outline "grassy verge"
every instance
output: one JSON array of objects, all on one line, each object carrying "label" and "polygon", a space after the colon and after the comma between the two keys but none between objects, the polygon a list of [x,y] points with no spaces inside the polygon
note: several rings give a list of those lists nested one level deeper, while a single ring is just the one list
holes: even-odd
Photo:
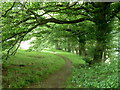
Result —
[{"label": "grassy verge", "polygon": [[33,52],[19,51],[16,55],[11,57],[6,63],[3,63],[3,87],[6,88],[6,87],[13,88],[21,88],[26,86],[30,84],[35,82],[35,83],[39,82],[47,77],[48,75],[61,68],[64,64],[65,63],[63,59],[59,57],[52,54],[53,53],[43,52]]}]

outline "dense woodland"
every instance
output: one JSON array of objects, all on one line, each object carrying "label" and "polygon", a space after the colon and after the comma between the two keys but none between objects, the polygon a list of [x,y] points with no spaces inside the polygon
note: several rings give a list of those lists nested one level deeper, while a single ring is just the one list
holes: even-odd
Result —
[{"label": "dense woodland", "polygon": [[[86,64],[84,65],[79,65],[75,67],[77,69],[73,69],[74,73],[72,74],[76,75],[76,79],[75,77],[71,78],[74,80],[77,80],[79,73],[84,73],[88,72],[88,75],[94,69],[98,69],[94,66],[96,65],[101,67],[102,72],[109,63],[114,64],[116,64],[111,67],[115,67],[114,66],[117,68],[119,48],[120,48],[118,44],[119,40],[120,32],[120,2],[2,2],[4,3],[0,3],[2,7],[1,11],[2,13],[1,18],[2,22],[1,26],[2,30],[2,40],[3,66],[7,68],[6,63],[13,59],[9,59],[9,58],[14,57],[19,51],[20,43],[23,41],[29,40],[34,37],[35,38],[31,43],[31,47],[25,52],[40,52],[46,48],[54,49],[59,50],[63,52],[68,52],[81,57],[82,60],[86,62]],[[72,86],[67,85],[69,86],[67,87],[86,87],[84,88],[95,87],[99,88],[103,86],[96,87],[99,85],[95,83],[95,86],[85,84],[89,86],[85,86],[81,84],[81,86],[76,82],[71,82],[76,84]],[[106,88],[113,87],[117,87],[116,83],[117,81],[116,77],[114,83],[114,80],[109,81],[116,85],[110,86],[106,86],[102,85]],[[114,74],[117,75],[117,71],[119,69],[115,69],[116,71],[115,71],[111,69],[111,74],[112,73],[116,73]],[[104,71],[101,73],[106,75]],[[114,75],[110,77],[113,79]],[[106,69],[109,73],[110,70]],[[105,63],[105,62],[110,62],[106,64]],[[82,67],[83,71],[83,72],[81,70]],[[71,59],[69,57],[69,56],[67,58]],[[107,66],[110,68],[111,66]],[[82,76],[81,74],[81,78],[83,78]]]}]

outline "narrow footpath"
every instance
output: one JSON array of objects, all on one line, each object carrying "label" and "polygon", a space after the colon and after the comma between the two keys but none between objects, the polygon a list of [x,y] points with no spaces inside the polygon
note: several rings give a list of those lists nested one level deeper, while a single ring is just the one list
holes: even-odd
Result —
[{"label": "narrow footpath", "polygon": [[64,59],[65,60],[65,64],[64,65],[61,69],[52,74],[45,80],[44,80],[40,83],[30,86],[29,88],[65,88],[66,87],[65,84],[67,80],[71,74],[72,63],[71,63],[69,59],[60,55],[56,54],[55,55],[60,57]]}]

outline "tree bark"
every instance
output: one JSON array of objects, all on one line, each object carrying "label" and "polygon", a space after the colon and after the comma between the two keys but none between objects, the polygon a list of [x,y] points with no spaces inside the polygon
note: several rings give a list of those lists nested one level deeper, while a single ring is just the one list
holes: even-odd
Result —
[{"label": "tree bark", "polygon": [[69,41],[68,44],[68,52],[71,52],[71,49]]},{"label": "tree bark", "polygon": [[102,57],[103,51],[104,51],[102,47],[103,47],[103,44],[101,42],[97,41],[94,53],[94,57],[92,63],[92,64],[97,63],[102,61]]},{"label": "tree bark", "polygon": [[[96,26],[96,44],[94,53],[94,57],[92,61],[93,65],[95,63],[102,62],[103,58],[103,53],[105,56],[104,51],[105,51],[107,47],[105,46],[108,44],[109,40],[109,35],[111,31],[111,28],[109,28],[109,24],[110,22],[108,18],[107,19],[108,15],[107,17],[108,13],[108,12],[110,5],[110,3],[99,3],[95,4],[99,7],[99,11],[96,12],[96,17],[95,15],[94,19]],[[105,61],[105,58],[104,59]]]},{"label": "tree bark", "polygon": [[110,40],[109,35],[111,30],[110,29],[109,27],[108,29],[108,25],[110,24],[105,23],[97,26],[96,37],[96,44],[94,53],[94,57],[92,63],[96,63],[104,61],[102,62],[104,62],[106,58],[105,59],[106,55],[106,51],[105,51],[107,48],[107,44],[108,44]]}]

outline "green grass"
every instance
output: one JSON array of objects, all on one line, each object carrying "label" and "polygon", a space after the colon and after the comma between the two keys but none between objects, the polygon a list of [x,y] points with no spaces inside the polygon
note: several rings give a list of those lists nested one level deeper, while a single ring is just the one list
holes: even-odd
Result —
[{"label": "green grass", "polygon": [[[63,59],[59,57],[54,55],[54,53],[56,53],[69,59],[72,63],[74,67],[72,69],[72,73],[70,77],[68,77],[68,81],[66,83],[67,87],[65,88],[117,88],[118,86],[118,64],[117,60],[115,60],[111,61],[111,64],[103,63],[105,64],[97,64],[90,66],[92,67],[87,66],[83,67],[78,67],[82,64],[86,64],[84,60],[78,55],[72,53],[66,52],[59,50],[50,49],[46,49],[41,52],[31,52],[19,51],[16,55],[16,56],[11,57],[4,66],[6,70],[7,68],[7,73],[4,77],[3,75],[3,86],[6,87],[15,87],[19,88],[20,87],[24,87],[32,83],[36,83],[41,81],[49,76],[49,74],[53,73],[57,70],[65,64],[63,63],[65,63]],[[25,65],[24,67],[20,67],[19,65]]]},{"label": "green grass", "polygon": [[111,64],[106,63],[102,64],[100,63],[90,66],[92,67],[87,66],[83,67],[79,67],[80,64],[86,64],[85,61],[82,60],[82,57],[79,56],[72,53],[64,52],[60,50],[57,50],[51,49],[47,51],[52,52],[56,52],[56,53],[68,58],[73,64],[75,67],[72,68],[72,73],[71,77],[69,77],[68,81],[66,83],[67,87],[65,88],[117,88],[118,86],[118,79],[119,81],[118,74],[118,61],[116,60],[111,61]]},{"label": "green grass", "polygon": [[[26,86],[32,83],[36,83],[39,82],[44,79],[48,77],[48,75],[52,73],[61,68],[64,64],[65,63],[63,59],[59,57],[54,55],[54,54],[46,52],[31,52],[21,51],[20,49],[16,55],[11,57],[6,63],[3,63],[3,69],[4,67],[3,74],[3,87],[17,88],[21,88]],[[20,66],[21,65],[23,66]]]},{"label": "green grass", "polygon": [[119,81],[118,74],[118,62],[116,61],[112,61],[111,64],[96,64],[90,67],[86,67],[82,68],[73,67],[72,74],[72,76],[67,83],[67,88],[118,88],[118,79]]},{"label": "green grass", "polygon": [[[80,56],[69,52],[65,52],[60,50],[48,49],[47,52],[51,52],[56,53],[67,58],[72,62],[73,66],[77,66],[81,64],[86,64],[86,63],[83,59],[82,61],[82,57],[80,57]],[[45,49],[45,51],[46,51],[46,50]]]}]

